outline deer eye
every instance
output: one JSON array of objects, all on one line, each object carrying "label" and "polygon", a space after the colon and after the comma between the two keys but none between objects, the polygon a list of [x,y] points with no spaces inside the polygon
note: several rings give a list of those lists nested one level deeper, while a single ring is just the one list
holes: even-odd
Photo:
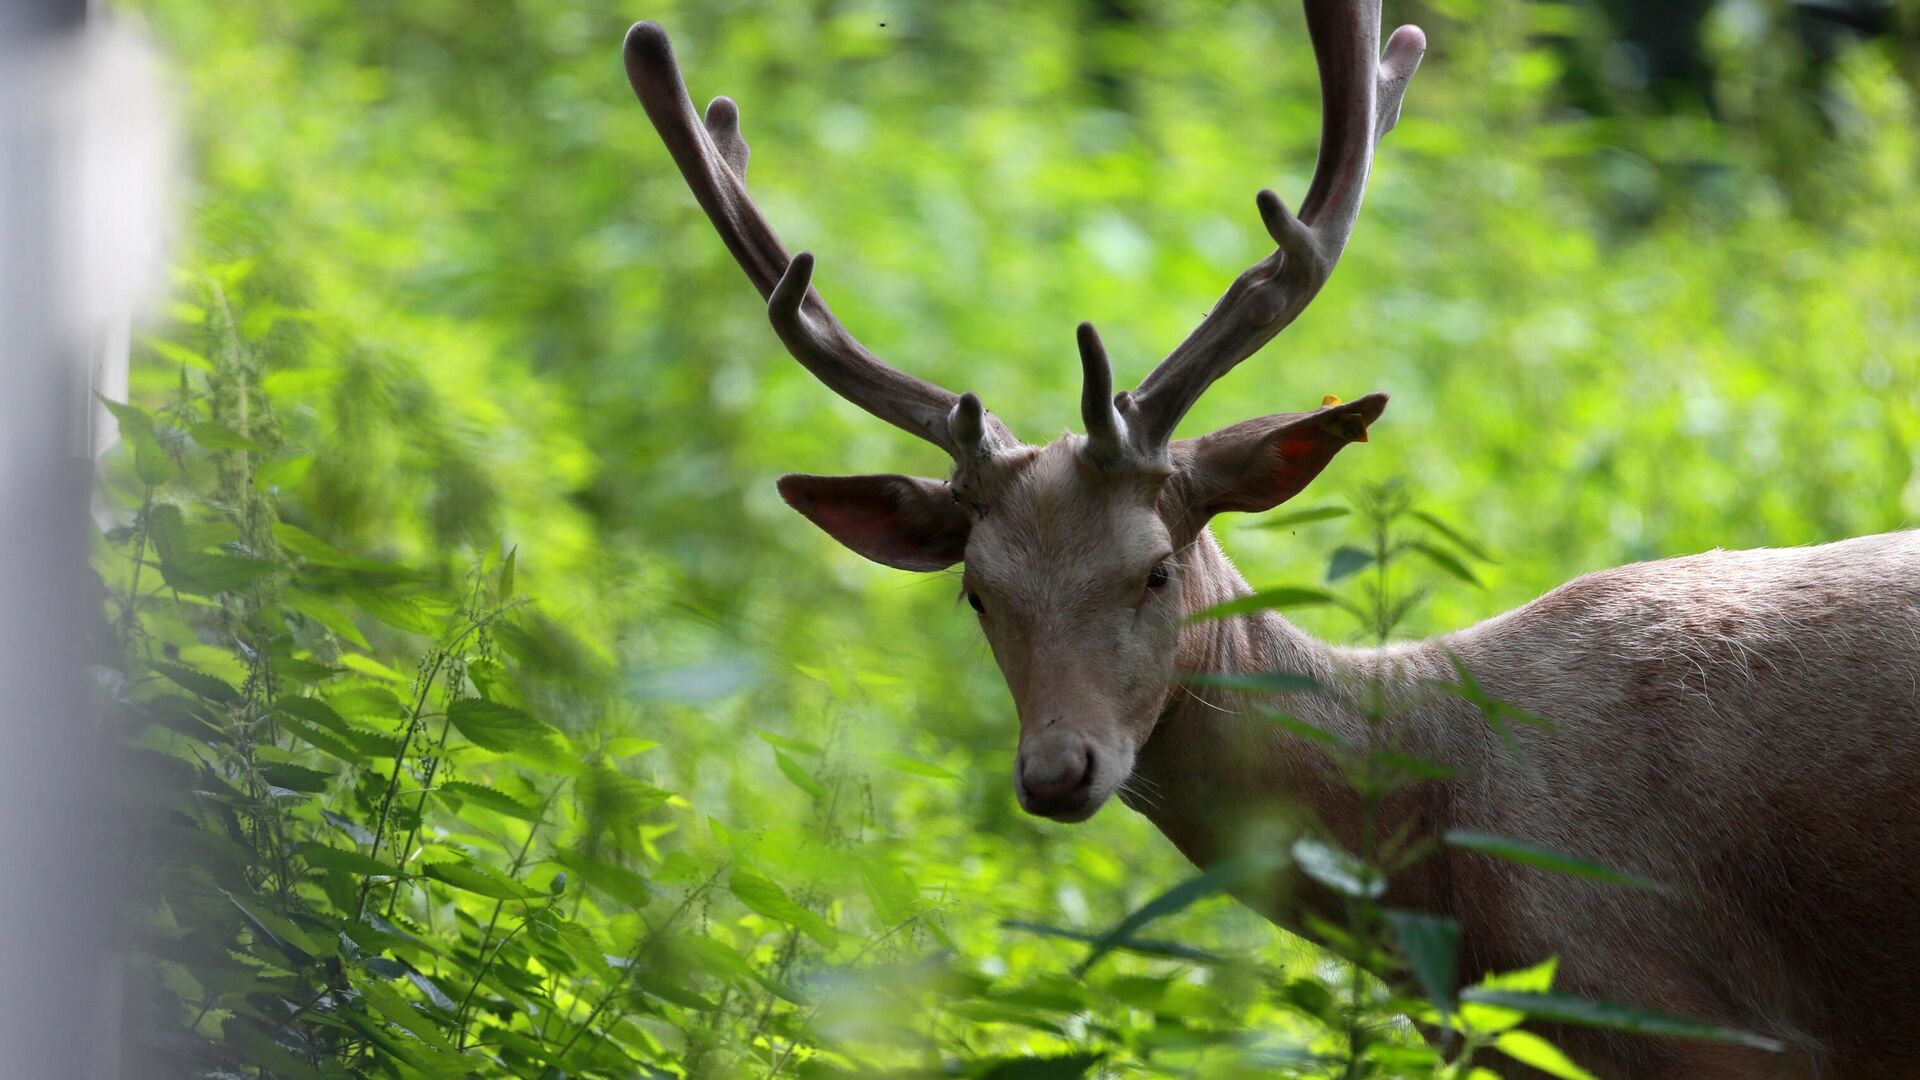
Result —
[{"label": "deer eye", "polygon": [[966,591],[966,598],[968,603],[976,613],[984,615],[985,612],[984,605],[978,594],[971,590]]},{"label": "deer eye", "polygon": [[1166,585],[1170,578],[1170,570],[1164,561],[1154,566],[1149,572],[1146,581],[1147,589],[1152,590],[1157,590]]}]

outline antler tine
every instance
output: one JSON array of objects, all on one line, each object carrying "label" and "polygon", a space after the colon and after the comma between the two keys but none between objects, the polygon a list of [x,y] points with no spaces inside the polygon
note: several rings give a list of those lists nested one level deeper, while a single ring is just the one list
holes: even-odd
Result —
[{"label": "antler tine", "polygon": [[1267,343],[1298,316],[1328,280],[1357,219],[1377,140],[1397,123],[1402,97],[1427,45],[1419,28],[1405,25],[1393,33],[1383,58],[1379,50],[1379,0],[1304,0],[1305,13],[1319,69],[1323,109],[1321,141],[1315,172],[1297,217],[1271,191],[1261,190],[1256,207],[1278,250],[1239,275],[1206,319],[1133,392],[1123,417],[1134,426],[1137,454],[1162,460],[1174,428],[1213,382]]},{"label": "antler tine", "polygon": [[[958,459],[968,450],[956,441],[948,420],[959,399],[954,393],[891,368],[863,346],[840,323],[811,284],[813,258],[805,252],[790,259],[778,237],[750,197],[743,182],[750,151],[739,129],[739,108],[730,98],[718,97],[710,105],[703,123],[695,111],[666,33],[657,23],[642,21],[629,30],[623,52],[630,83],[700,206],[741,268],[768,303],[769,316],[779,337],[796,360],[836,393],[883,420],[938,445]],[[986,414],[980,442],[988,451],[1018,443],[998,419]]]},{"label": "antler tine", "polygon": [[1097,464],[1111,464],[1123,456],[1125,448],[1125,423],[1114,402],[1112,370],[1103,344],[1093,324],[1083,321],[1077,327],[1077,339],[1083,370],[1082,416],[1087,438],[1086,455]]}]

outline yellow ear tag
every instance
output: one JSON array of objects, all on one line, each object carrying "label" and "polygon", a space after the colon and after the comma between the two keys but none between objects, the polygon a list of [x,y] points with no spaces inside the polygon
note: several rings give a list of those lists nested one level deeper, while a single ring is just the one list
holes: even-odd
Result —
[{"label": "yellow ear tag", "polygon": [[1322,407],[1328,407],[1340,404],[1342,399],[1336,395],[1328,394],[1322,398]]}]

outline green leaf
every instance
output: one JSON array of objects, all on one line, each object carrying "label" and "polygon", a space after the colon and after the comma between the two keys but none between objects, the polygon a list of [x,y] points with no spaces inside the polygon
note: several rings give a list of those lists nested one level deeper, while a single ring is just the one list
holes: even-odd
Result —
[{"label": "green leaf", "polygon": [[1387,884],[1384,875],[1367,867],[1350,853],[1316,838],[1303,836],[1293,844],[1292,853],[1294,861],[1307,876],[1346,897],[1372,899],[1383,894]]},{"label": "green leaf", "polygon": [[1473,987],[1462,992],[1462,1000],[1518,1011],[1530,1018],[1651,1035],[1728,1042],[1764,1051],[1779,1052],[1786,1048],[1781,1042],[1754,1033],[1640,1008],[1553,992],[1500,990]]},{"label": "green leaf", "polygon": [[258,453],[270,452],[267,446],[224,425],[211,422],[195,423],[189,431],[194,441],[209,449],[222,450],[237,450]]},{"label": "green leaf", "polygon": [[[1109,951],[1125,952],[1214,966],[1231,967],[1240,963],[1233,958],[1176,942],[1154,939],[1127,937],[1116,941]],[[1102,940],[1104,936],[1023,920],[1007,919],[1000,922],[1002,928],[1032,933],[1091,945]]]},{"label": "green leaf", "polygon": [[605,827],[622,828],[632,825],[643,815],[665,804],[672,796],[670,792],[606,767],[595,767],[579,781],[587,818]]},{"label": "green leaf", "polygon": [[1260,591],[1205,608],[1187,617],[1189,623],[1225,618],[1262,610],[1277,610],[1340,603],[1340,599],[1325,590],[1309,587],[1280,587]]},{"label": "green leaf", "polygon": [[177,551],[159,558],[159,568],[168,587],[183,593],[210,597],[225,593],[238,592],[279,568],[279,564],[271,560],[247,556],[238,556],[219,552]]},{"label": "green leaf", "polygon": [[559,730],[507,705],[478,698],[464,698],[451,703],[448,708],[448,717],[454,728],[476,746],[498,753],[532,752],[538,754],[551,754],[564,748],[566,740]]},{"label": "green leaf", "polygon": [[1281,728],[1295,735],[1324,745],[1335,746],[1344,745],[1344,741],[1335,733],[1308,723],[1276,710],[1260,707],[1258,711]]},{"label": "green leaf", "polygon": [[1344,517],[1351,513],[1348,507],[1330,504],[1293,511],[1253,522],[1249,527],[1265,529],[1277,529]]},{"label": "green leaf", "polygon": [[134,451],[136,477],[145,485],[157,487],[167,482],[173,475],[173,464],[161,447],[153,431],[149,428],[124,432]]},{"label": "green leaf", "polygon": [[1383,913],[1385,920],[1394,933],[1417,983],[1444,1018],[1454,1011],[1454,990],[1457,968],[1460,927],[1455,920],[1406,911],[1389,910]]},{"label": "green leaf", "polygon": [[1224,893],[1237,886],[1271,874],[1286,863],[1284,858],[1273,852],[1253,852],[1222,860],[1195,876],[1182,881],[1131,912],[1094,941],[1088,956],[1075,968],[1076,975],[1082,975],[1096,962],[1123,941],[1132,938],[1135,932],[1154,921],[1185,909],[1195,903]]},{"label": "green leaf", "polygon": [[1077,1053],[1064,1055],[1007,1059],[996,1062],[983,1071],[976,1074],[979,1080],[1077,1080],[1102,1061],[1106,1055],[1099,1053]]},{"label": "green leaf", "polygon": [[1249,693],[1318,692],[1324,688],[1309,676],[1285,673],[1236,674],[1193,673],[1182,676],[1182,681],[1194,685]]},{"label": "green leaf", "polygon": [[960,779],[956,774],[937,765],[897,752],[887,752],[877,755],[877,760],[888,769],[906,774],[930,778],[949,780]]},{"label": "green leaf", "polygon": [[312,793],[323,792],[334,778],[334,774],[289,763],[269,763],[261,766],[260,773],[271,785],[289,790]]},{"label": "green leaf", "polygon": [[294,852],[313,869],[343,871],[363,876],[367,875],[397,877],[400,873],[388,864],[363,853],[336,848],[316,842],[298,844]]},{"label": "green leaf", "polygon": [[654,898],[654,890],[641,874],[621,864],[571,849],[562,849],[555,852],[554,860],[577,875],[589,885],[622,904],[632,908],[646,907]]},{"label": "green leaf", "polygon": [[1500,1034],[1494,1041],[1494,1047],[1515,1060],[1561,1080],[1599,1080],[1596,1076],[1574,1062],[1545,1038],[1531,1032],[1515,1029]]},{"label": "green leaf", "polygon": [[281,592],[281,601],[298,613],[331,632],[336,636],[363,649],[371,649],[370,644],[348,615],[318,596],[301,590],[288,588]]},{"label": "green leaf", "polygon": [[1423,556],[1448,574],[1460,580],[1478,587],[1484,588],[1483,584],[1463,562],[1451,553],[1422,541],[1410,541],[1407,548]]},{"label": "green leaf", "polygon": [[171,681],[201,698],[225,705],[231,705],[241,700],[241,695],[235,688],[218,678],[180,664],[156,660],[149,663],[151,668]]},{"label": "green leaf", "polygon": [[1373,554],[1351,545],[1342,545],[1334,550],[1331,555],[1325,577],[1329,584],[1335,583],[1348,577],[1370,565],[1376,560]]},{"label": "green leaf", "polygon": [[1494,562],[1483,548],[1468,538],[1461,532],[1428,512],[1414,509],[1409,515],[1423,523],[1474,559],[1483,562]]},{"label": "green leaf", "polygon": [[152,418],[143,408],[132,404],[116,402],[96,392],[94,396],[115,418],[119,423],[123,437],[131,437],[132,433],[139,432],[151,433],[155,427]]},{"label": "green leaf", "polygon": [[180,344],[152,336],[142,336],[141,342],[161,358],[185,366],[209,373],[216,371],[214,364],[203,355],[196,351]]},{"label": "green leaf", "polygon": [[735,868],[730,874],[729,889],[747,908],[763,916],[792,926],[831,948],[838,940],[838,932],[819,915],[796,902],[776,882],[746,868]]},{"label": "green leaf", "polygon": [[257,933],[299,964],[308,963],[329,951],[288,920],[266,909],[241,900],[223,889],[222,891]]},{"label": "green leaf", "polygon": [[1663,893],[1670,891],[1665,885],[1642,876],[1612,868],[1599,863],[1522,841],[1472,831],[1455,829],[1447,831],[1442,838],[1450,846],[1494,856],[1512,862],[1568,875]]},{"label": "green leaf", "polygon": [[[430,639],[438,637],[441,631],[441,625],[423,610],[421,604],[409,597],[398,596],[383,590],[353,586],[341,588],[340,593],[362,612],[392,627],[414,635]],[[406,572],[395,568],[394,573]]]},{"label": "green leaf", "polygon": [[397,719],[405,716],[409,710],[391,690],[380,686],[358,686],[332,693],[326,701],[337,712],[353,716],[368,716],[386,719]]},{"label": "green leaf", "polygon": [[828,796],[828,790],[795,761],[779,750],[775,750],[774,754],[779,771],[791,782],[816,800],[825,800]]},{"label": "green leaf", "polygon": [[505,816],[532,823],[539,823],[542,818],[540,810],[500,790],[465,781],[448,781],[434,788],[434,797],[457,804],[471,803]]},{"label": "green leaf", "polygon": [[1381,751],[1374,755],[1374,760],[1379,764],[1386,766],[1414,779],[1438,781],[1450,779],[1456,775],[1455,770],[1443,764],[1390,751]]},{"label": "green leaf", "polygon": [[774,748],[818,757],[824,755],[824,749],[818,745],[804,740],[756,729],[754,734]]},{"label": "green leaf", "polygon": [[424,863],[419,872],[424,876],[462,890],[501,900],[523,900],[535,895],[530,889],[491,866],[471,860]]}]

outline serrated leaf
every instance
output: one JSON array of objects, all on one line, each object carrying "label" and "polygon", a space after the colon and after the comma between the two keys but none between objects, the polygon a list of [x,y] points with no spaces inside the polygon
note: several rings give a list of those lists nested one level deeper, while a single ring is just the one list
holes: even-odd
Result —
[{"label": "serrated leaf", "polygon": [[791,782],[816,800],[825,800],[828,796],[828,790],[795,761],[779,750],[775,750],[774,754],[779,771]]},{"label": "serrated leaf", "polygon": [[1310,587],[1281,587],[1260,591],[1205,608],[1187,617],[1186,621],[1190,623],[1230,617],[1263,610],[1280,610],[1340,603],[1339,599],[1327,591]]},{"label": "serrated leaf", "polygon": [[1447,830],[1442,839],[1450,846],[1494,856],[1511,862],[1572,876],[1664,893],[1669,891],[1667,886],[1642,876],[1612,868],[1596,862],[1522,841],[1466,830]]},{"label": "serrated leaf", "polygon": [[465,698],[449,704],[447,715],[454,728],[474,745],[498,753],[530,752],[543,755],[550,754],[564,747],[566,740],[559,730],[510,706],[477,698]]},{"label": "serrated leaf", "polygon": [[422,876],[438,881],[458,889],[501,900],[524,900],[534,895],[530,889],[490,866],[473,860],[458,860],[422,864],[420,871]]},{"label": "serrated leaf", "polygon": [[335,774],[283,762],[263,764],[260,768],[261,775],[272,785],[289,790],[311,793],[324,792]]},{"label": "serrated leaf", "polygon": [[1276,516],[1262,519],[1252,523],[1251,527],[1265,529],[1276,529],[1290,527],[1343,517],[1351,513],[1348,507],[1330,504],[1293,511]]},{"label": "serrated leaf", "polygon": [[149,666],[158,673],[197,696],[224,705],[230,705],[242,699],[240,693],[232,686],[220,679],[186,666],[165,661],[150,661]]},{"label": "serrated leaf", "polygon": [[1780,1052],[1786,1048],[1779,1041],[1750,1032],[1635,1007],[1552,992],[1487,989],[1475,986],[1462,992],[1462,1000],[1520,1012],[1531,1018],[1650,1035],[1727,1042],[1769,1052]]},{"label": "serrated leaf", "polygon": [[294,851],[313,869],[342,871],[360,875],[399,876],[399,872],[387,863],[360,852],[336,848],[316,842],[298,844]]},{"label": "serrated leaf", "polygon": [[796,902],[776,883],[762,875],[744,868],[736,867],[730,874],[729,891],[750,910],[767,918],[790,925],[830,948],[837,943],[838,933],[824,918]]},{"label": "serrated leaf", "polygon": [[457,804],[470,803],[509,817],[532,823],[540,823],[542,816],[539,809],[497,789],[465,781],[448,781],[435,788],[433,794],[437,798]]},{"label": "serrated leaf", "polygon": [[1358,572],[1375,562],[1374,554],[1350,545],[1342,545],[1334,550],[1330,557],[1325,579],[1330,584],[1335,583]]}]

